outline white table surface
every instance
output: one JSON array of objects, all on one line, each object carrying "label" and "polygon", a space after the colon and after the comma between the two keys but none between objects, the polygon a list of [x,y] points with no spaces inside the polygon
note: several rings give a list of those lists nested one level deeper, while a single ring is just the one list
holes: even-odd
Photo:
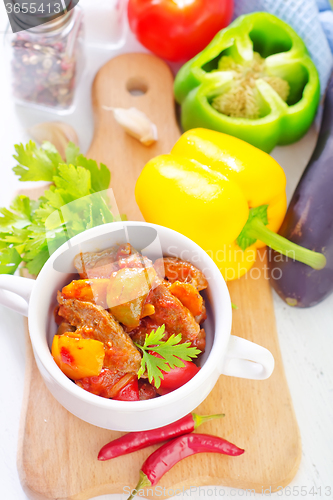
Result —
[{"label": "white table surface", "polygon": [[[333,498],[333,307],[333,295],[316,307],[307,310],[291,309],[274,294],[274,300],[279,338],[287,378],[301,434],[303,446],[302,458],[299,471],[287,490],[271,495],[275,497]],[[0,306],[0,472],[1,500],[26,500],[27,498],[20,485],[16,464],[17,441],[24,380],[25,354],[23,320],[19,315]],[[29,187],[28,183],[20,183],[10,169],[16,164],[12,157],[14,144],[28,141],[27,129],[35,123],[57,119],[55,115],[15,106],[10,96],[9,77],[6,71],[3,44],[0,43],[1,76],[0,81],[0,167],[1,171],[0,194],[0,206],[8,206],[15,190],[21,187]],[[92,79],[98,69],[109,59],[120,52],[143,51],[132,35],[128,35],[126,45],[117,51],[88,48],[85,78],[81,83],[78,94],[78,106],[73,114],[62,119],[74,126],[79,136],[82,151],[87,152],[92,136],[93,124],[90,93]],[[288,196],[292,193],[314,147],[317,133],[314,126],[303,140],[292,146],[277,149],[272,153],[285,169],[288,181]],[[206,487],[199,492],[191,491],[191,498],[196,499],[206,496],[212,496],[237,498],[245,495],[244,491],[221,487],[216,490]],[[125,499],[127,495],[109,495],[99,498],[105,500],[120,498]],[[5,13],[1,2],[0,11],[0,21],[5,22]],[[264,498],[260,493],[250,497]]]}]

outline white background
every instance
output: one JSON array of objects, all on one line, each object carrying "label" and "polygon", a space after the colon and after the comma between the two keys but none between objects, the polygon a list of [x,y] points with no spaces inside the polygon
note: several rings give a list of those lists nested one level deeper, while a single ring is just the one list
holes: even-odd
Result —
[{"label": "white background", "polygon": [[[287,377],[302,438],[303,450],[300,468],[288,491],[282,496],[295,497],[303,485],[303,498],[333,498],[333,305],[333,295],[320,305],[306,310],[291,309],[274,294],[274,300],[279,338]],[[23,390],[25,359],[23,319],[18,315],[0,306],[0,499],[11,500],[23,500],[27,498],[21,488],[16,465],[16,457],[19,421]],[[0,42],[1,75],[0,80],[0,206],[8,206],[15,190],[22,187],[11,170],[15,163],[12,157],[14,144],[27,141],[29,137],[27,129],[35,123],[57,119],[55,115],[15,106],[10,96],[9,75],[6,68],[4,49]],[[87,152],[92,136],[93,124],[90,95],[92,79],[102,64],[119,52],[140,51],[142,47],[128,34],[125,46],[117,51],[107,48],[87,47],[86,73],[78,91],[77,108],[73,114],[62,119],[73,125],[79,135],[82,151]],[[292,146],[277,149],[272,153],[285,170],[288,180],[288,196],[292,193],[314,147],[317,133],[314,126],[303,140]],[[89,15],[86,21],[89,36],[94,31],[98,22],[98,32],[107,38],[109,33],[100,31],[100,25],[105,30],[108,24],[102,23],[104,16],[99,17],[98,11],[94,17]],[[218,487],[218,496],[236,498],[245,492]],[[85,9],[103,2],[95,0],[82,0],[81,4]],[[2,1],[0,7],[0,19],[3,27],[6,19]],[[201,491],[200,498],[208,492],[208,487]],[[199,498],[198,494],[192,493],[191,498]],[[126,497],[114,494],[113,499]],[[275,492],[274,498],[282,497]],[[255,498],[264,498],[260,493]],[[101,499],[112,499],[111,495]]]}]

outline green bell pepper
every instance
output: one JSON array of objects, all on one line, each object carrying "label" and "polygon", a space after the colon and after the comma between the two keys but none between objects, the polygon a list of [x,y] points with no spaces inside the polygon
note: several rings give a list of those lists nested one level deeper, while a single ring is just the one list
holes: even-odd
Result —
[{"label": "green bell pepper", "polygon": [[200,127],[216,130],[240,138],[269,153],[276,145],[285,145],[297,141],[306,133],[314,119],[320,99],[320,84],[317,70],[309,55],[303,41],[290,26],[275,16],[265,12],[258,12],[239,17],[228,27],[220,31],[206,48],[182,67],[176,77],[174,90],[177,102],[181,104],[181,122],[184,130]]}]

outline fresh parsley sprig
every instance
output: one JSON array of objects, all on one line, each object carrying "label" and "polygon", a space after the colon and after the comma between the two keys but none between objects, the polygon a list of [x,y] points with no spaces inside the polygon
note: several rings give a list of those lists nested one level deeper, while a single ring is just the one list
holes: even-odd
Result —
[{"label": "fresh parsley sprig", "polygon": [[[80,152],[78,147],[70,142],[66,150],[66,162],[64,162],[55,147],[47,141],[39,148],[31,141],[25,145],[21,144],[15,146],[16,153],[14,157],[18,164],[12,169],[21,181],[46,181],[52,184],[36,202],[25,195],[16,196],[9,209],[0,207],[0,274],[13,274],[21,262],[31,274],[37,275],[50,255],[67,239],[85,230],[114,220],[107,197],[100,192],[105,191],[109,188],[110,180],[110,172],[106,166],[84,157]],[[63,214],[67,214],[66,221]]]},{"label": "fresh parsley sprig", "polygon": [[[147,371],[148,378],[150,383],[154,382],[154,387],[159,388],[164,377],[162,371],[167,372],[176,367],[185,367],[184,361],[191,361],[192,358],[196,358],[201,351],[195,347],[191,347],[190,342],[180,343],[182,339],[181,334],[176,335],[172,335],[165,341],[162,340],[165,333],[165,325],[163,325],[146,335],[145,341],[143,345],[135,344],[143,353],[140,369],[138,373],[138,379]],[[148,351],[152,351],[160,355],[161,357],[154,356]]]}]

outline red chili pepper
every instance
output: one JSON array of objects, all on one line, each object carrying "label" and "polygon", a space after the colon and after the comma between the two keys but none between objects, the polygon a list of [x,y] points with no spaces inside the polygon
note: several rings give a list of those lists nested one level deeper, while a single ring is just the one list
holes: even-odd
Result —
[{"label": "red chili pepper", "polygon": [[190,433],[203,423],[213,419],[224,417],[224,414],[218,414],[206,416],[202,416],[192,413],[173,423],[160,428],[146,431],[129,433],[124,435],[119,438],[112,441],[104,446],[100,451],[98,455],[98,460],[103,461],[134,452],[147,447],[185,434]]},{"label": "red chili pepper", "polygon": [[198,453],[209,452],[224,454],[232,456],[238,456],[244,453],[244,450],[239,448],[235,445],[219,437],[205,434],[198,434],[194,433],[181,436],[165,444],[159,448],[148,457],[144,463],[140,472],[140,478],[139,482],[128,499],[131,500],[140,489],[151,486],[155,486],[165,473],[181,460],[187,457]]}]

